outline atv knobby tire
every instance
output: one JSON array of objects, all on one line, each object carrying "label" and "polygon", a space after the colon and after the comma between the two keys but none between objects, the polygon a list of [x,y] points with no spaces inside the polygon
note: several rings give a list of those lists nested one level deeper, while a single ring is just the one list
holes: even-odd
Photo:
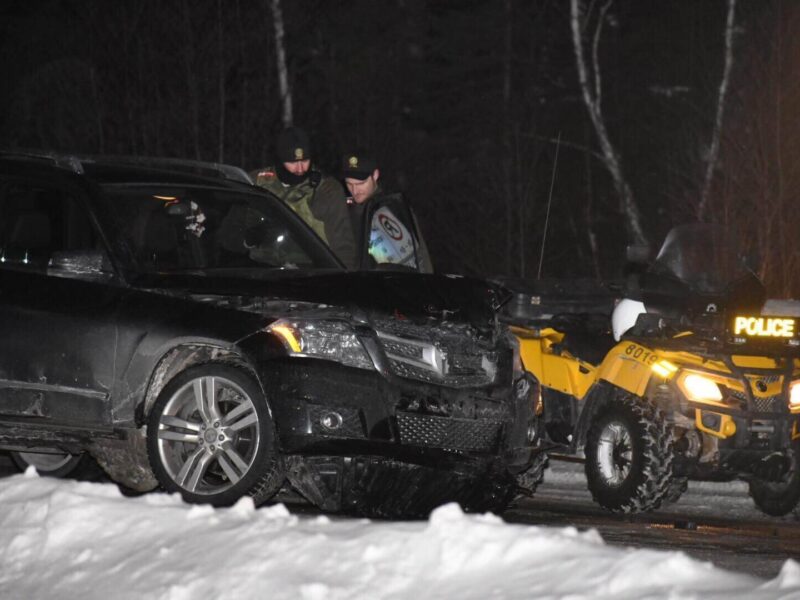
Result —
[{"label": "atv knobby tire", "polygon": [[664,497],[662,503],[676,503],[688,489],[688,477],[674,477],[668,488],[667,492]]},{"label": "atv knobby tire", "polygon": [[518,487],[515,479],[508,473],[462,471],[458,469],[440,469],[410,464],[384,459],[374,461],[365,458],[355,475],[353,487],[347,490],[348,500],[343,508],[344,513],[378,519],[425,519],[437,507],[450,502],[457,502],[465,512],[487,512],[502,513],[517,495]]},{"label": "atv knobby tire", "polygon": [[796,441],[792,446],[791,466],[790,471],[782,482],[769,482],[758,479],[749,480],[749,493],[757,507],[763,512],[772,516],[783,516],[795,510],[800,517],[800,441]]},{"label": "atv knobby tire", "polygon": [[657,508],[668,495],[677,491],[681,486],[674,486],[673,463],[674,454],[672,433],[658,409],[631,395],[621,394],[605,404],[594,418],[588,432],[585,450],[585,468],[588,487],[595,501],[604,508],[614,512],[630,513],[648,511]]},{"label": "atv knobby tire", "polygon": [[529,497],[533,496],[538,487],[542,482],[544,478],[544,472],[548,465],[549,457],[544,451],[535,456],[529,468],[525,471],[516,475],[516,478],[519,488],[520,495]]}]

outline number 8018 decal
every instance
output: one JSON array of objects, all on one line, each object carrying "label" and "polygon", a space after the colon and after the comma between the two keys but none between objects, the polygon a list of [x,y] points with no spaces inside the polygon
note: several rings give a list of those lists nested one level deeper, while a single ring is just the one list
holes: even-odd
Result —
[{"label": "number 8018 decal", "polygon": [[632,343],[626,347],[624,351],[626,355],[631,357],[634,359],[647,365],[652,365],[658,360],[658,356],[650,350],[636,344]]}]

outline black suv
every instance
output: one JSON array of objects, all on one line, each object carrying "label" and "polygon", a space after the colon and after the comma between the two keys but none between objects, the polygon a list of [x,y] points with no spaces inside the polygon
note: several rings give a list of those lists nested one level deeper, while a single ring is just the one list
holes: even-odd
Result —
[{"label": "black suv", "polygon": [[392,516],[424,513],[444,501],[458,501],[468,510],[502,509],[523,485],[531,491],[540,474],[540,456],[529,445],[532,404],[512,338],[495,317],[505,292],[481,280],[392,270],[347,273],[320,239],[281,201],[251,184],[247,175],[235,167],[156,159],[43,156],[0,153],[0,447],[58,474],[84,460],[97,461],[113,479],[136,492],[161,488],[181,493],[187,501],[224,505],[250,494],[258,504],[288,489],[326,510]]}]

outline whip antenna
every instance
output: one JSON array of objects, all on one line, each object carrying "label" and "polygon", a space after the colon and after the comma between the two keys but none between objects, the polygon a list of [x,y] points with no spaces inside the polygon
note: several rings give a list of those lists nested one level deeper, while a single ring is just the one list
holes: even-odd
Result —
[{"label": "whip antenna", "polygon": [[547,206],[546,217],[540,254],[539,267],[538,265],[537,279],[541,279],[541,275],[544,255],[546,238],[549,222],[549,218],[553,192],[555,178],[556,174],[558,157],[560,145],[561,132],[559,132],[557,141],[550,187]]}]

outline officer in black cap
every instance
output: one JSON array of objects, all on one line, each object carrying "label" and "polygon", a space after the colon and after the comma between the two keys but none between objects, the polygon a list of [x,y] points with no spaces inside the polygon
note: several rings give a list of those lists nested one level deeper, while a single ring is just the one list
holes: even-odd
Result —
[{"label": "officer in black cap", "polygon": [[324,175],[312,166],[312,151],[307,133],[301,128],[293,127],[283,130],[278,136],[275,147],[276,165],[251,173],[256,185],[265,188],[282,200],[304,220],[330,247],[348,269],[356,268],[356,247],[347,213],[344,192],[340,183],[334,178]]},{"label": "officer in black cap", "polygon": [[432,264],[415,216],[410,206],[399,193],[385,194],[379,184],[380,172],[375,159],[370,153],[359,150],[343,155],[342,174],[348,193],[347,206],[359,256],[359,269],[368,269],[390,264],[425,272],[432,272]]}]

